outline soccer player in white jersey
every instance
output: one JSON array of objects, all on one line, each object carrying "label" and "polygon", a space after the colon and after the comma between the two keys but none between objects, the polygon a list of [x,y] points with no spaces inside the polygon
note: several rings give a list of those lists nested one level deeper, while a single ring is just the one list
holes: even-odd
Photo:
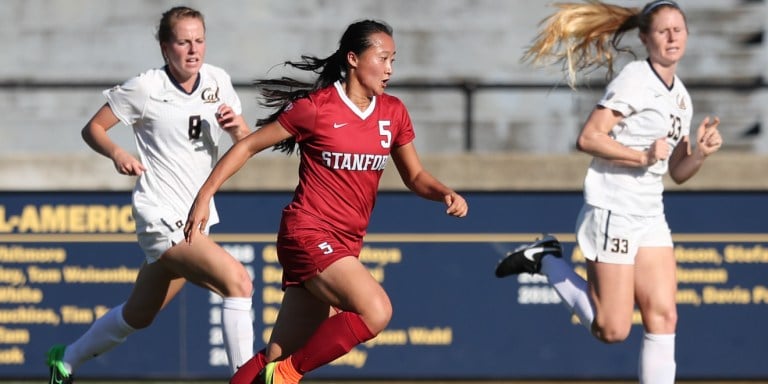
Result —
[{"label": "soccer player in white jersey", "polygon": [[422,167],[413,143],[414,131],[406,108],[400,100],[384,92],[392,73],[395,49],[391,28],[383,22],[364,20],[350,24],[341,37],[338,50],[326,58],[304,56],[301,62],[287,62],[291,67],[320,74],[313,84],[287,79],[257,81],[268,105],[279,108],[271,117],[257,123],[259,129],[232,147],[216,166],[199,192],[185,228],[189,241],[196,242],[198,229],[209,220],[209,201],[222,183],[233,174],[253,155],[273,145],[290,153],[298,145],[300,152],[299,182],[292,201],[283,211],[277,242],[277,254],[283,270],[284,297],[268,345],[238,370],[229,382],[236,384],[262,382],[268,384],[296,384],[307,373],[344,355],[355,346],[373,338],[386,327],[391,317],[392,309],[387,293],[358,259],[376,197],[380,178],[390,156],[407,187],[421,197],[445,203],[447,215],[464,217],[469,209],[463,197],[437,180]]},{"label": "soccer player in white jersey", "polygon": [[574,87],[576,72],[595,66],[607,66],[611,75],[612,61],[622,36],[636,27],[647,52],[647,59],[630,62],[609,84],[605,93],[582,128],[577,143],[579,150],[594,156],[584,182],[584,204],[576,223],[577,242],[587,260],[587,280],[582,279],[561,256],[560,244],[554,237],[548,236],[510,252],[497,266],[496,275],[500,277],[523,272],[544,274],[569,308],[597,339],[609,344],[624,341],[631,330],[634,305],[638,306],[643,319],[644,333],[638,371],[641,384],[675,383],[676,285],[676,264],[671,236],[664,214],[662,177],[667,171],[675,182],[682,183],[697,173],[706,158],[720,148],[722,140],[717,128],[719,119],[704,118],[694,133],[695,146],[688,137],[693,110],[690,98],[682,82],[676,75],[677,65],[685,53],[688,31],[685,15],[674,1],[657,0],[646,4],[642,9],[621,7],[600,2],[558,4],[559,10],[550,17],[525,57],[535,63],[552,59],[568,68],[570,84]]},{"label": "soccer player in white jersey", "polygon": [[[138,241],[145,254],[145,261],[140,270],[129,298],[99,318],[80,338],[68,345],[56,345],[47,353],[52,383],[72,383],[73,373],[82,363],[115,347],[134,331],[149,326],[159,312],[179,291],[187,280],[223,296],[222,325],[226,349],[232,373],[253,355],[253,328],[250,314],[252,289],[251,278],[242,264],[204,234],[191,243],[184,242],[183,225],[196,193],[217,160],[218,139],[226,131],[236,143],[250,132],[241,114],[241,103],[225,70],[204,63],[206,43],[204,17],[196,10],[185,7],[174,7],[162,15],[157,34],[165,64],[162,68],[149,70],[103,93],[107,101],[83,128],[82,137],[95,151],[111,159],[120,174],[138,177],[133,193],[133,210]],[[139,154],[138,159],[110,139],[106,132],[120,122],[132,126]],[[210,201],[211,218],[203,232],[218,221],[214,203]]]}]

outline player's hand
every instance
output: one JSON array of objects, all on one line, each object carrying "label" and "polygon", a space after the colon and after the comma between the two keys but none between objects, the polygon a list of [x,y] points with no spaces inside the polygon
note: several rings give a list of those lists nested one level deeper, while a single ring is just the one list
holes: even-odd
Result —
[{"label": "player's hand", "polygon": [[655,140],[646,152],[646,166],[653,166],[656,162],[667,159],[669,157],[670,151],[669,146],[666,141],[666,138],[662,137]]},{"label": "player's hand", "polygon": [[720,122],[718,116],[711,119],[708,115],[702,121],[697,130],[697,142],[696,151],[700,153],[704,158],[719,150],[722,145],[722,138],[718,129],[717,128]]},{"label": "player's hand", "polygon": [[188,244],[192,243],[193,239],[198,233],[202,233],[205,228],[210,215],[209,208],[209,201],[200,201],[199,195],[194,201],[190,209],[186,223],[184,227],[184,232],[185,240]]},{"label": "player's hand", "polygon": [[247,136],[250,132],[244,119],[241,115],[237,115],[231,107],[225,104],[221,104],[216,113],[217,122],[220,126],[223,129],[230,135],[234,142],[237,142]]},{"label": "player's hand", "polygon": [[444,196],[444,201],[448,207],[446,213],[452,216],[457,217],[465,217],[468,212],[468,205],[466,201],[462,196],[455,192],[452,192]]},{"label": "player's hand", "polygon": [[117,149],[112,157],[114,165],[118,173],[125,175],[134,176],[139,176],[146,170],[139,160],[129,153],[121,149]]},{"label": "player's hand", "polygon": [[239,129],[239,123],[235,117],[237,116],[233,110],[229,105],[225,104],[221,104],[218,109],[215,115],[218,123],[223,130],[228,131],[235,129]]}]

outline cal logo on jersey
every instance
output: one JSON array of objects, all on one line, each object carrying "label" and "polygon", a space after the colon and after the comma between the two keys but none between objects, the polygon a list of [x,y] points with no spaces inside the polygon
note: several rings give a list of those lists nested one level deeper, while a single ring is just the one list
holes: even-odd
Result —
[{"label": "cal logo on jersey", "polygon": [[677,97],[677,101],[678,107],[682,110],[686,110],[687,108],[684,96],[680,94],[678,94]]},{"label": "cal logo on jersey", "polygon": [[215,103],[219,101],[219,87],[215,88],[216,89],[208,87],[210,88],[205,88],[202,92],[201,96],[204,103]]}]

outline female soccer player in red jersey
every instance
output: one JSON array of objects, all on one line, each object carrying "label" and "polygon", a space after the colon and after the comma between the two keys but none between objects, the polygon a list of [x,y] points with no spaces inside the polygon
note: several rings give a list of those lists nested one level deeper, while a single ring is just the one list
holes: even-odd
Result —
[{"label": "female soccer player in red jersey", "polygon": [[267,106],[279,108],[277,112],[257,124],[261,128],[233,146],[218,163],[200,190],[191,209],[184,231],[188,242],[194,243],[209,217],[209,202],[219,187],[254,155],[272,145],[290,154],[298,143],[300,152],[299,181],[293,200],[283,211],[277,242],[279,260],[283,268],[284,298],[268,345],[235,374],[232,383],[251,383],[261,373],[259,380],[270,384],[297,383],[304,374],[342,356],[355,346],[372,338],[386,327],[391,318],[392,308],[388,295],[358,259],[376,197],[380,177],[391,155],[403,182],[410,190],[427,199],[445,202],[449,216],[464,217],[469,209],[464,198],[437,180],[423,168],[413,144],[414,134],[408,112],[400,100],[384,93],[392,72],[395,50],[391,27],[382,22],[365,20],[351,24],[341,38],[338,50],[326,58],[303,56],[301,61],[285,63],[291,67],[320,74],[312,85],[288,78],[258,81]]}]

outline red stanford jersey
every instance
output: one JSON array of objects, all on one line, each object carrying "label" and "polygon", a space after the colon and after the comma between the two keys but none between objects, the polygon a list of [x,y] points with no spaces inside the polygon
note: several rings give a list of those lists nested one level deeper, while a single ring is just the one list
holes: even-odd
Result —
[{"label": "red stanford jersey", "polygon": [[292,103],[278,118],[279,123],[295,137],[300,149],[299,181],[293,200],[284,210],[283,228],[306,225],[308,220],[333,231],[340,230],[348,236],[361,238],[365,235],[376,197],[380,178],[387,163],[392,149],[410,143],[414,138],[412,123],[404,104],[395,97],[385,94],[374,98],[366,111],[360,111],[347,96],[340,83],[336,82],[333,86],[322,89]]}]

